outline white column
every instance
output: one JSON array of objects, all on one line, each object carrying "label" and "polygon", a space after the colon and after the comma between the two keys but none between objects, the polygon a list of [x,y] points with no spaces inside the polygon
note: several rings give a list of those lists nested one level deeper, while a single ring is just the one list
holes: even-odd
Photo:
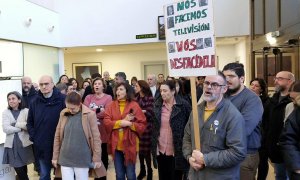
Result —
[{"label": "white column", "polygon": [[59,76],[63,75],[64,74],[65,74],[64,59],[64,52],[62,48],[61,47],[58,51],[58,56],[59,70]]}]

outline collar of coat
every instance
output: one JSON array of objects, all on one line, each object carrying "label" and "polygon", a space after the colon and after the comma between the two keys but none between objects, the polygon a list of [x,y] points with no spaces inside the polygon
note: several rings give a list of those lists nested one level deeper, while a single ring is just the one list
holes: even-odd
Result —
[{"label": "collar of coat", "polygon": [[[94,112],[88,108],[88,107],[83,104],[81,106],[81,111],[82,115],[89,114],[87,113]],[[70,113],[69,109],[67,108],[66,108],[60,112],[62,113],[60,114],[64,115],[66,113]]]}]

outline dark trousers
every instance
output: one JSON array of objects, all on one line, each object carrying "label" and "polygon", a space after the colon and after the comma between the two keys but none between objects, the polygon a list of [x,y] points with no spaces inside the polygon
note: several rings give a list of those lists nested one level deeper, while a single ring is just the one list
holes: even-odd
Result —
[{"label": "dark trousers", "polygon": [[253,154],[247,154],[246,158],[244,160],[241,164],[240,171],[240,180],[255,180],[256,172],[258,167],[259,161],[259,153],[257,152]]},{"label": "dark trousers", "polygon": [[257,180],[266,180],[268,173],[269,168],[268,159],[268,154],[266,149],[261,148],[259,151],[259,158],[258,173]]},{"label": "dark trousers", "polygon": [[186,179],[186,176],[184,172],[180,170],[175,170],[175,158],[172,156],[166,156],[165,154],[161,154],[161,152],[157,157],[158,168],[159,180],[165,180],[169,179],[176,180],[181,180]]},{"label": "dark trousers", "polygon": [[17,167],[14,168],[17,174],[18,179],[21,180],[29,180],[27,173],[27,165],[21,167],[15,168]]},{"label": "dark trousers", "polygon": [[[101,159],[103,163],[104,167],[105,165],[105,167],[107,171],[108,165],[108,156],[107,147],[107,143],[102,143],[101,146],[102,150]],[[106,180],[106,176],[99,178],[94,178],[94,180]]]},{"label": "dark trousers", "polygon": [[140,154],[139,155],[141,171],[145,171],[145,166],[144,161],[146,161],[148,175],[150,173],[152,173],[151,162],[151,153],[149,152],[150,153],[146,155]]}]

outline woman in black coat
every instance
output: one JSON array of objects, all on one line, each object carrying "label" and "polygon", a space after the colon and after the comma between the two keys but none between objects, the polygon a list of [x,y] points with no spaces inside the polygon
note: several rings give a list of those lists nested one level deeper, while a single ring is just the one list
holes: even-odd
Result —
[{"label": "woman in black coat", "polygon": [[155,101],[154,106],[154,116],[152,136],[152,148],[153,162],[155,167],[158,166],[159,179],[162,180],[168,179],[177,180],[187,179],[187,174],[189,169],[189,165],[183,155],[182,150],[182,141],[184,134],[184,129],[187,122],[189,118],[191,110],[191,105],[185,100],[181,97],[176,95],[176,86],[174,80],[168,80],[162,83],[160,87],[161,96]]}]

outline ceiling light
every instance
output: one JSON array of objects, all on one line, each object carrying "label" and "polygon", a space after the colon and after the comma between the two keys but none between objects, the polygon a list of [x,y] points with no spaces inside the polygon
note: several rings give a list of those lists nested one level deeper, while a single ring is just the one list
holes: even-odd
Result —
[{"label": "ceiling light", "polygon": [[97,52],[102,52],[104,50],[102,49],[96,49]]},{"label": "ceiling light", "polygon": [[24,23],[26,25],[24,26],[28,26],[27,27],[31,25],[32,21],[32,19],[31,18],[27,18]]},{"label": "ceiling light", "polygon": [[51,32],[54,30],[55,26],[54,25],[49,27],[48,26],[48,31]]},{"label": "ceiling light", "polygon": [[271,33],[267,33],[269,34],[266,34],[266,40],[270,43],[268,44],[273,45],[277,43],[277,41],[275,37],[273,37]]}]

